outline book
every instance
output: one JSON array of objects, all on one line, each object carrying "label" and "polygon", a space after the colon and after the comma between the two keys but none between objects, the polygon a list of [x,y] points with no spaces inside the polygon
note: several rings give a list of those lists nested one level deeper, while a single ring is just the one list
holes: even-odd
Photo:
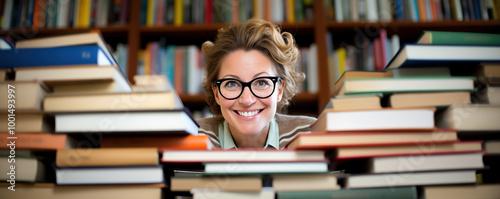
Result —
[{"label": "book", "polygon": [[0,82],[2,82],[6,81],[7,77],[7,70],[0,70]]},{"label": "book", "polygon": [[500,184],[479,184],[477,185],[458,185],[436,186],[423,186],[423,191],[422,195],[427,199],[450,198],[462,199],[469,198],[483,199],[492,198],[497,198],[500,194]]},{"label": "book", "polygon": [[353,79],[346,79],[337,94],[338,95],[373,93],[384,93],[407,92],[425,92],[448,91],[470,91],[474,90],[474,83],[475,77],[453,76],[455,77],[443,77],[428,76],[424,77],[413,77],[391,78],[377,78],[371,79],[367,78]]},{"label": "book", "polygon": [[189,135],[185,136],[123,136],[115,136],[111,137],[105,136],[102,139],[100,147],[103,148],[133,147],[154,147],[163,149],[167,148],[174,149],[198,149],[202,150],[211,149],[214,147],[207,135]]},{"label": "book", "polygon": [[82,65],[77,66],[36,67],[26,68],[16,68],[15,71],[16,74],[15,81],[25,81],[38,80],[42,81],[50,87],[51,87],[55,93],[61,93],[61,90],[69,90],[64,93],[72,92],[79,93],[85,90],[88,92],[99,92],[99,88],[104,84],[105,89],[103,90],[110,92],[131,92],[132,90],[127,78],[123,74],[118,67],[114,66]]},{"label": "book", "polygon": [[460,170],[458,171],[450,171],[428,172],[416,172],[407,174],[403,173],[383,174],[373,174],[351,175],[346,177],[346,183],[345,187],[349,189],[360,188],[390,187],[412,186],[423,185],[438,185],[461,184],[469,184],[476,183],[476,179],[475,170]]},{"label": "book", "polygon": [[320,191],[277,191],[277,199],[292,199],[315,198],[339,198],[362,199],[370,198],[377,199],[417,199],[417,188],[413,186],[411,187],[400,187],[378,188],[349,189],[332,190]]},{"label": "book", "polygon": [[309,191],[316,190],[314,191],[325,190],[339,190],[340,188],[337,182],[337,174],[333,173],[325,173],[323,174],[274,174],[271,176],[272,180],[272,186],[275,191]]},{"label": "book", "polygon": [[449,106],[455,104],[471,104],[471,96],[470,92],[426,92],[422,93],[398,93],[392,94],[389,98],[389,103],[391,107],[396,108],[415,107],[419,107],[436,106],[434,107]]},{"label": "book", "polygon": [[79,95],[55,95],[47,96],[44,100],[43,105],[46,112],[68,113],[73,112],[85,112],[108,111],[145,111],[182,109],[184,107],[182,103],[175,92],[170,91],[158,92],[139,92],[117,93],[103,93]]},{"label": "book", "polygon": [[381,131],[373,132],[323,132],[301,133],[287,144],[287,148],[298,149],[317,149],[332,148],[344,146],[374,146],[395,145],[435,143],[454,142],[458,141],[457,133],[456,130],[448,129],[441,129],[433,131],[407,131],[385,132]]},{"label": "book", "polygon": [[170,191],[189,191],[193,189],[210,189],[215,190],[238,191],[260,191],[262,188],[262,176],[229,176],[215,176],[193,177],[170,177]]},{"label": "book", "polygon": [[136,166],[157,165],[159,164],[158,151],[156,148],[90,148],[86,149],[73,149],[57,150],[56,159],[56,167],[81,167],[102,166],[100,167],[109,166]]},{"label": "book", "polygon": [[486,142],[485,140],[484,146],[485,152],[487,155],[500,154],[500,141],[496,140],[487,140]]},{"label": "book", "polygon": [[287,173],[323,173],[328,172],[328,161],[319,161],[311,162],[299,161],[297,162],[227,162],[223,163],[213,162],[203,163],[205,167],[204,174],[211,175],[230,175],[253,174],[260,174]]},{"label": "book", "polygon": [[[12,191],[6,188],[0,190],[1,197],[10,198],[27,198],[50,199],[66,199],[69,197],[75,199],[79,199],[94,198],[98,199],[113,198],[132,199],[136,198],[151,199],[157,199],[162,197],[162,188],[166,187],[164,184],[155,184],[125,185],[108,185],[104,186],[94,185],[80,185],[74,186],[70,185],[64,186],[57,186],[51,183],[16,183],[15,190],[17,191]],[[1,183],[1,187],[7,187],[11,184]]]},{"label": "book", "polygon": [[316,122],[311,125],[311,131],[349,131],[372,130],[427,130],[434,129],[434,116],[435,108],[407,108],[405,109],[387,108],[381,109],[364,110],[346,111],[326,110],[321,113]]},{"label": "book", "polygon": [[10,148],[10,144],[15,141],[16,150],[21,149],[47,150],[55,150],[71,148],[76,148],[77,145],[76,140],[69,138],[66,134],[62,134],[56,135],[57,134],[39,133],[21,133],[13,135],[6,133],[0,133],[0,149],[5,149]]},{"label": "book", "polygon": [[474,104],[458,104],[448,107],[443,113],[436,115],[436,123],[439,128],[450,128],[457,129],[461,131],[496,131],[500,130],[500,124],[496,118],[500,118],[500,105]]},{"label": "book", "polygon": [[394,78],[395,77],[405,77],[426,76],[443,76],[441,77],[447,76],[451,76],[450,68],[446,67],[431,67],[427,68],[423,67],[418,67],[420,68],[398,68],[390,70],[392,73]]},{"label": "book", "polygon": [[[154,133],[174,135],[178,135],[197,134],[199,125],[189,114],[182,110],[170,111],[151,111],[147,112],[143,111],[135,112],[107,112],[63,113],[55,115],[55,133],[77,133],[81,132],[92,133],[129,133],[142,132],[142,134],[149,133]],[[102,124],[104,120],[107,124]]]},{"label": "book", "polygon": [[[106,55],[101,47],[94,45],[86,45],[84,46],[69,46],[61,47],[39,48],[27,48],[8,50],[0,50],[0,59],[3,61],[0,64],[0,68],[34,67],[35,66],[54,66],[77,65],[90,65],[90,64],[102,66],[111,65],[116,65],[111,61],[113,58]],[[58,59],[54,59],[55,55],[57,55]],[[25,58],[29,57],[29,59]]]},{"label": "book", "polygon": [[274,199],[275,193],[275,191],[271,188],[265,187],[261,190],[255,191],[225,191],[221,190],[214,192],[213,190],[207,189],[193,189],[190,191],[193,196],[193,198],[202,199],[210,199],[214,198],[221,199],[231,199],[235,198],[242,199]]},{"label": "book", "polygon": [[114,59],[103,38],[101,34],[96,32],[90,32],[88,33],[82,33],[66,35],[51,36],[49,37],[34,38],[23,40],[17,41],[15,48],[19,49],[24,48],[42,48],[55,47],[72,46],[91,45],[95,45],[100,47],[108,58],[110,58],[111,65],[118,65]]},{"label": "book", "polygon": [[6,81],[4,82],[0,82],[0,92],[5,94],[6,97],[0,98],[0,112],[6,113],[8,110],[8,100],[12,100],[15,99],[15,113],[38,113],[42,112],[42,101],[49,91],[46,85],[40,82],[36,81],[24,81],[20,82],[14,81]]},{"label": "book", "polygon": [[495,105],[500,105],[500,86],[498,86],[488,85],[478,91],[475,96],[475,100],[479,103]]},{"label": "book", "polygon": [[500,64],[494,63],[484,63],[480,64],[476,69],[475,74],[477,77],[479,82],[483,83],[484,84],[500,84]]},{"label": "book", "polygon": [[482,46],[466,45],[438,45],[416,44],[407,44],[403,47],[402,47],[387,65],[384,70],[399,68],[423,67],[421,66],[429,67],[433,67],[437,66],[441,67],[446,66],[452,67],[467,66],[473,66],[483,62],[496,62],[500,61],[499,53],[500,55],[500,46],[490,46],[486,45]]},{"label": "book", "polygon": [[418,40],[417,39],[417,44],[450,44],[454,45],[467,44],[475,45],[479,44],[490,45],[495,45],[500,44],[500,34],[481,33],[469,32],[461,32],[439,31],[423,31]]},{"label": "book", "polygon": [[162,152],[162,157],[161,161],[164,163],[181,163],[204,162],[283,162],[306,161],[321,161],[326,160],[323,150],[282,150],[278,151],[274,150],[245,149],[233,150],[224,150],[220,149],[208,150],[180,150],[166,149],[164,150],[160,149]]},{"label": "book", "polygon": [[382,108],[381,105],[381,97],[383,96],[376,94],[370,94],[362,95],[364,94],[361,94],[357,95],[348,95],[342,96],[340,95],[330,98],[325,107],[324,110],[328,109],[339,110],[352,110],[373,109],[378,109]]},{"label": "book", "polygon": [[57,185],[86,185],[109,184],[147,184],[164,183],[163,166],[137,166],[135,167],[80,167],[62,168],[64,167],[55,168],[56,178]]},{"label": "book", "polygon": [[459,141],[461,142],[447,143],[420,144],[404,145],[380,146],[370,146],[348,147],[338,147],[336,159],[344,159],[363,158],[376,157],[391,156],[414,155],[419,155],[426,154],[424,155],[437,154],[469,153],[476,152],[483,152],[482,141]]},{"label": "book", "polygon": [[336,81],[335,86],[335,91],[338,92],[343,84],[345,80],[349,79],[368,78],[383,78],[392,77],[392,73],[388,72],[376,71],[345,71],[339,79],[339,80]]},{"label": "book", "polygon": [[[52,133],[54,130],[54,117],[47,114],[39,113],[19,113],[15,115],[15,126],[12,122],[10,125],[15,127],[15,133]],[[0,114],[0,128],[0,132],[5,132],[9,127],[9,122],[7,114]]]},{"label": "book", "polygon": [[411,155],[409,156],[381,157],[370,158],[370,164],[369,173],[388,173],[409,172],[411,173],[421,171],[453,170],[482,169],[484,168],[483,157],[483,153],[464,153],[460,154],[454,154],[432,155],[421,155],[422,161],[416,161],[418,156]]},{"label": "book", "polygon": [[45,167],[43,163],[35,158],[13,157],[15,158],[4,157],[0,157],[0,171],[5,174],[0,176],[0,180],[5,181],[13,180],[12,177],[14,177],[15,182],[40,182],[45,181]]}]

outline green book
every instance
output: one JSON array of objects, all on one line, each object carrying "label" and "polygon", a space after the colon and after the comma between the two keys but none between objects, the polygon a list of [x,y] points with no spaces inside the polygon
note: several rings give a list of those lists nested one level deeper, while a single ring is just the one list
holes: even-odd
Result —
[{"label": "green book", "polygon": [[338,190],[316,191],[283,191],[277,193],[278,199],[291,199],[314,198],[330,198],[334,199],[338,198],[361,199],[417,199],[417,192],[416,187],[393,187],[391,188],[381,188],[359,189],[344,189]]},{"label": "green book", "polygon": [[465,32],[457,32],[435,31],[424,31],[416,43],[421,44],[454,44],[461,45],[465,44],[480,45],[500,45],[500,34],[479,33]]}]

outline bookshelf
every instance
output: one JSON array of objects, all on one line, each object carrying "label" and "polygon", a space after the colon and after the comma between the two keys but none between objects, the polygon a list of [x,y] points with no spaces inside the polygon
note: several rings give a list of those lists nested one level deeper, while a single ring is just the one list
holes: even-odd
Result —
[{"label": "bookshelf", "polygon": [[[388,36],[398,34],[402,44],[415,41],[423,30],[469,31],[474,32],[500,33],[500,20],[440,21],[429,21],[421,22],[405,21],[375,22],[351,21],[338,22],[333,19],[327,19],[326,7],[322,1],[313,1],[314,22],[286,23],[280,24],[283,30],[290,32],[294,35],[298,46],[307,46],[315,42],[318,50],[318,75],[317,79],[319,87],[319,93],[301,93],[294,98],[290,108],[289,114],[304,114],[317,116],[326,104],[329,98],[333,96],[329,91],[329,81],[335,81],[328,78],[328,63],[327,47],[325,35],[328,32],[332,33],[334,47],[339,47],[342,42],[352,44],[359,35],[372,39],[378,36],[378,31],[382,28],[387,30]],[[37,29],[29,28],[22,28],[6,30],[0,30],[0,36],[9,35],[15,39],[46,36],[61,34],[68,34],[86,32],[98,29],[103,35],[105,40],[113,46],[119,43],[126,43],[128,47],[128,63],[128,78],[133,84],[133,77],[137,72],[138,59],[137,54],[149,41],[156,41],[160,38],[168,38],[167,43],[178,45],[193,44],[199,47],[205,41],[214,39],[219,28],[231,25],[226,23],[200,24],[187,24],[179,26],[169,25],[158,27],[149,27],[141,24],[140,20],[141,14],[141,1],[127,1],[129,5],[127,25],[121,25],[102,27],[78,28],[41,28]],[[205,100],[203,94],[193,95],[181,94],[181,98],[186,105],[191,108],[200,106]]]}]

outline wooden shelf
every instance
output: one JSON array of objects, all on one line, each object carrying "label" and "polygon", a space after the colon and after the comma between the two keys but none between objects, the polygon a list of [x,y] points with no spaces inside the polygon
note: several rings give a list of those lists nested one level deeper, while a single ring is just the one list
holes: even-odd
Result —
[{"label": "wooden shelf", "polygon": [[126,25],[122,26],[115,26],[101,27],[79,28],[22,28],[7,30],[1,30],[0,35],[16,35],[27,38],[28,37],[38,36],[53,35],[58,34],[56,35],[71,34],[89,32],[89,31],[98,30],[104,35],[111,34],[127,34],[130,28]]}]

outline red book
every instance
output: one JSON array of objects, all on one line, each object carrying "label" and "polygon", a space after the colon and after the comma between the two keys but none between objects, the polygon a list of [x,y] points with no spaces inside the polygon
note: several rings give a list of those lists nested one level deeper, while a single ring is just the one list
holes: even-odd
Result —
[{"label": "red book", "polygon": [[374,50],[373,49],[374,54],[374,58],[375,68],[376,71],[382,71],[384,70],[384,66],[382,58],[382,49],[380,37],[376,38],[375,38],[373,42],[373,46]]},{"label": "red book", "polygon": [[206,24],[210,24],[212,23],[212,19],[213,7],[212,8],[213,1],[211,0],[205,0],[205,22]]},{"label": "red book", "polygon": [[387,57],[387,45],[386,40],[387,42],[387,32],[385,29],[381,29],[379,33],[380,34],[379,39],[380,37],[380,49],[379,47],[380,53],[380,61],[382,65],[382,69],[379,71],[383,71],[383,69],[388,62]]},{"label": "red book", "polygon": [[190,135],[186,136],[151,136],[129,137],[104,137],[101,142],[101,148],[107,148],[130,147],[154,147],[164,149],[168,148],[177,149],[200,149],[204,150],[213,148],[212,142],[209,139],[207,135]]}]

